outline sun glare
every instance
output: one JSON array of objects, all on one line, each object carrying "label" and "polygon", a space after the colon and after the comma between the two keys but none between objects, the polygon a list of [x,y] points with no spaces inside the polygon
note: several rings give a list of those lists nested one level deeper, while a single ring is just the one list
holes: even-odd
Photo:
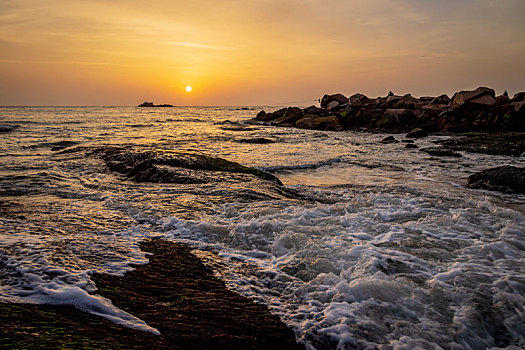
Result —
[{"label": "sun glare", "polygon": [[187,85],[185,89],[187,92],[191,92],[192,91],[192,87],[188,85],[188,87]]}]

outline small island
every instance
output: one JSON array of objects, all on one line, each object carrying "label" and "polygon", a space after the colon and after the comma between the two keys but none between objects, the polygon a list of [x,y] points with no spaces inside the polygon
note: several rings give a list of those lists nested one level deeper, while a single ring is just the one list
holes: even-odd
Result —
[{"label": "small island", "polygon": [[141,104],[137,106],[140,107],[174,107],[173,105],[169,104],[164,104],[156,105],[152,102],[144,102]]}]

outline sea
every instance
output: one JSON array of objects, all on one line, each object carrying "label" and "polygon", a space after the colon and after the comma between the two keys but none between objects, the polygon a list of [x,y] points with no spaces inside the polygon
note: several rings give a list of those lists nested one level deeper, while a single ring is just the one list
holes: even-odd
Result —
[{"label": "sea", "polygon": [[[333,132],[250,124],[249,120],[261,110],[272,111],[279,107],[184,107],[162,108],[115,107],[0,107],[0,124],[18,124],[18,128],[0,135],[0,301],[47,304],[68,304],[127,326],[156,333],[156,329],[97,294],[97,289],[90,277],[95,273],[122,275],[133,269],[132,264],[146,264],[149,256],[138,247],[142,240],[157,237],[186,244],[231,289],[266,306],[294,331],[298,342],[310,349],[525,349],[525,196],[466,188],[468,176],[481,170],[502,165],[525,166],[525,158],[461,152],[461,158],[436,157],[416,149],[405,149],[405,143],[384,144],[379,141],[390,135],[355,131]],[[110,170],[91,150],[116,146],[136,151],[187,152],[219,157],[271,173],[284,185],[259,180],[216,175],[213,181],[185,184],[136,182]],[[415,140],[420,150],[452,136],[441,135]],[[271,143],[251,143],[258,138],[268,139]],[[405,135],[392,135],[402,142]]]}]

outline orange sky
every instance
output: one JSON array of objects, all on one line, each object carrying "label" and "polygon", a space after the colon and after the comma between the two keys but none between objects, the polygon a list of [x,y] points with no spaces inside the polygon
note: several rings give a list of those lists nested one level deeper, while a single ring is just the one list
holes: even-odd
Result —
[{"label": "orange sky", "polygon": [[[525,0],[337,0],[279,0],[221,1],[199,0],[186,1],[90,0],[0,0],[0,105],[136,105],[146,100],[181,105],[240,105],[307,104],[325,93],[341,92],[349,95],[360,91],[372,97],[385,95],[390,89],[398,94],[433,95],[484,86],[495,88],[499,94],[506,88],[511,94],[525,89]],[[191,93],[184,91],[187,85],[194,87]]]}]

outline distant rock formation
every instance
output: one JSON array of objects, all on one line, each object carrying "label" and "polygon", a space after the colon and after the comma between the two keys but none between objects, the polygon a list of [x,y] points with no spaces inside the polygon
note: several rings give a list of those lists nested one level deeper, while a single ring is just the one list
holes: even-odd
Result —
[{"label": "distant rock formation", "polygon": [[325,130],[367,130],[376,132],[399,133],[419,130],[418,135],[434,132],[465,132],[469,131],[486,132],[504,131],[525,132],[525,92],[519,92],[511,99],[506,95],[496,96],[494,90],[486,87],[480,87],[471,91],[459,91],[450,98],[446,95],[421,97],[417,98],[409,94],[399,96],[390,92],[386,97],[370,98],[361,93],[357,93],[348,97],[342,94],[324,95],[320,101],[320,107],[313,106],[306,108],[289,107],[280,109],[272,113],[259,112],[252,122],[285,127],[294,127]]},{"label": "distant rock formation", "polygon": [[137,106],[140,107],[174,107],[173,105],[167,104],[156,105],[152,102],[145,102]]}]

